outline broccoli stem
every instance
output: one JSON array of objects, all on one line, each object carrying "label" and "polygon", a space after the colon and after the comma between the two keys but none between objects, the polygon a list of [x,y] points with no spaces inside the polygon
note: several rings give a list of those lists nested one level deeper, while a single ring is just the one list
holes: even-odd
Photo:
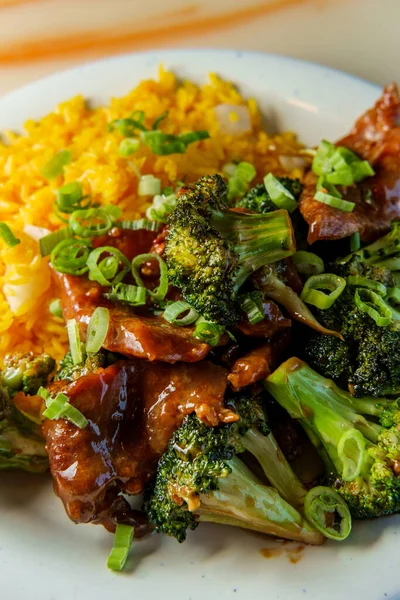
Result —
[{"label": "broccoli stem", "polygon": [[[11,469],[19,469],[31,472],[38,473],[46,471],[48,467],[48,459],[43,440],[36,436],[23,434],[18,427],[13,425],[6,419],[0,422],[0,470]],[[33,424],[32,429],[36,429]]]},{"label": "broccoli stem", "polygon": [[227,477],[218,479],[218,489],[207,494],[200,494],[200,507],[194,511],[200,521],[205,521],[236,526],[283,538],[310,544],[321,544],[324,540],[323,535],[313,528],[296,509],[289,505],[279,494],[275,488],[262,485],[253,474],[239,458],[235,457],[228,461],[231,472]]},{"label": "broccoli stem", "polygon": [[278,491],[283,498],[290,504],[295,507],[302,507],[304,503],[304,499],[307,493],[306,489],[294,472],[280,449],[272,433],[270,433],[266,436],[262,434],[253,427],[242,436],[241,440],[244,448],[255,456],[261,465],[266,476],[270,482]]}]

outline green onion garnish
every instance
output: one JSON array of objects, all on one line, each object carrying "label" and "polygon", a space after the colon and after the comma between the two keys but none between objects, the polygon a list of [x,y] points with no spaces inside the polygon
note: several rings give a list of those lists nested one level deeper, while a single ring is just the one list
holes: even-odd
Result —
[{"label": "green onion garnish", "polygon": [[88,271],[87,261],[91,250],[91,243],[87,240],[79,240],[72,238],[68,238],[58,243],[51,252],[50,259],[52,265],[54,269],[60,272],[75,275],[82,275]]},{"label": "green onion garnish", "polygon": [[122,209],[119,207],[115,205],[109,204],[105,205],[102,205],[99,209],[108,214],[108,215],[111,219],[113,222],[120,218],[122,214]]},{"label": "green onion garnish", "polygon": [[342,464],[342,476],[343,480],[348,482],[353,481],[359,476],[364,462],[366,453],[366,446],[365,439],[359,430],[352,428],[345,431],[341,436],[338,442],[337,449],[338,456]]},{"label": "green onion garnish", "polygon": [[360,239],[360,234],[359,232],[355,232],[351,235],[350,240],[350,248],[351,252],[354,252],[360,249],[361,244]]},{"label": "green onion garnish", "polygon": [[385,285],[377,281],[368,278],[363,276],[348,276],[347,281],[348,285],[359,286],[365,288],[371,289],[381,296],[386,296],[387,290]]},{"label": "green onion garnish", "polygon": [[134,535],[134,530],[133,526],[120,524],[117,524],[116,529],[113,548],[109,555],[107,563],[108,568],[115,571],[121,571],[124,567],[127,559]]},{"label": "green onion garnish", "polygon": [[45,236],[39,239],[39,243],[41,255],[42,257],[50,255],[54,248],[62,241],[68,239],[72,237],[72,233],[69,227],[65,227],[60,229]]},{"label": "green onion garnish", "polygon": [[145,287],[140,275],[140,267],[147,261],[157,260],[159,264],[160,274],[160,278],[159,285],[153,290],[148,290],[149,295],[157,302],[161,302],[166,296],[168,289],[168,271],[167,266],[163,259],[158,254],[152,253],[146,253],[148,254],[143,254],[136,257],[132,260],[132,274],[136,284],[140,287]]},{"label": "green onion garnish", "polygon": [[145,230],[156,232],[160,229],[160,224],[156,221],[143,218],[138,220],[132,221],[120,221],[116,223],[116,226],[120,227],[121,229],[138,230],[144,229]]},{"label": "green onion garnish", "polygon": [[389,307],[377,293],[369,289],[360,288],[355,291],[354,300],[357,307],[358,308],[370,316],[378,326],[384,327],[389,325],[392,321],[392,312]]},{"label": "green onion garnish", "polygon": [[292,193],[283,186],[276,177],[275,178],[271,172],[264,177],[264,184],[267,191],[270,197],[273,202],[278,208],[285,209],[289,212],[293,212],[297,207],[297,203],[295,198]]},{"label": "green onion garnish", "polygon": [[167,118],[169,114],[169,112],[170,111],[166,110],[157,117],[154,122],[152,128],[152,130],[157,130],[161,122]]},{"label": "green onion garnish", "polygon": [[194,337],[206,343],[211,346],[217,345],[223,332],[223,328],[216,323],[212,322],[207,322],[203,317],[199,317],[199,318],[196,322],[196,327],[194,333]]},{"label": "green onion garnish", "polygon": [[257,292],[250,292],[239,299],[240,305],[242,309],[247,315],[250,324],[254,325],[264,320],[265,317],[263,309],[263,305],[261,295]]},{"label": "green onion garnish", "polygon": [[67,320],[66,326],[69,342],[70,351],[73,362],[76,365],[82,363],[83,359],[82,347],[81,345],[78,324],[75,318]]},{"label": "green onion garnish", "polygon": [[160,194],[161,188],[161,180],[157,178],[152,175],[143,175],[140,179],[138,187],[138,196],[152,196]]},{"label": "green onion garnish", "polygon": [[182,134],[181,133],[178,137],[179,141],[184,143],[185,145],[186,146],[191,143],[203,140],[210,138],[208,131],[204,130],[197,130],[199,131],[194,131]]},{"label": "green onion garnish", "polygon": [[46,408],[43,412],[44,417],[51,420],[57,420],[61,418],[65,418],[81,429],[83,429],[88,425],[88,421],[84,415],[80,411],[70,404],[68,396],[62,393],[57,394],[56,398],[51,398],[49,394],[46,397],[42,395],[45,399]]},{"label": "green onion garnish", "polygon": [[100,208],[91,208],[86,210],[77,210],[72,213],[69,223],[74,234],[79,237],[86,238],[104,235],[106,233],[112,228],[113,220],[108,212]]},{"label": "green onion garnish", "polygon": [[[115,285],[121,281],[129,271],[131,267],[131,263],[120,250],[111,246],[102,246],[91,251],[87,259],[87,267],[89,270],[89,280],[98,282],[101,286],[108,286]],[[105,252],[108,256],[107,257],[100,259]]]},{"label": "green onion garnish", "polygon": [[[62,213],[70,214],[79,209],[86,209],[90,208],[92,201],[89,196],[84,196],[82,190],[82,185],[79,181],[74,181],[66,184],[57,190],[56,209],[57,210]],[[56,216],[60,216],[58,212]]]},{"label": "green onion garnish", "polygon": [[304,512],[307,520],[326,536],[326,537],[337,541],[341,541],[347,538],[351,531],[352,521],[349,509],[342,497],[336,491],[329,487],[321,486],[316,486],[310,490],[305,497],[304,502]]},{"label": "green onion garnish", "polygon": [[328,205],[334,208],[336,208],[345,212],[353,212],[355,205],[355,203],[344,200],[331,195],[322,191],[319,191],[315,193],[314,199],[320,202]]},{"label": "green onion garnish", "polygon": [[132,138],[127,137],[122,140],[119,147],[119,154],[124,157],[127,157],[134,153],[138,150],[140,145],[140,141],[138,139]]},{"label": "green onion garnish", "polygon": [[349,186],[360,181],[370,176],[374,175],[374,171],[369,163],[360,159],[354,152],[343,146],[337,147],[333,144],[323,139],[313,159],[312,168],[315,174],[322,176],[326,182],[336,185]]},{"label": "green onion garnish", "polygon": [[129,284],[120,283],[111,289],[110,293],[104,294],[107,299],[114,301],[119,301],[128,304],[133,307],[144,306],[146,303],[147,290],[143,287],[140,287]]},{"label": "green onion garnish", "polygon": [[232,200],[243,195],[246,191],[248,186],[244,180],[238,177],[234,176],[228,179],[228,200]]},{"label": "green onion garnish", "polygon": [[19,244],[21,240],[17,238],[13,233],[10,228],[6,223],[2,222],[0,222],[0,236],[3,240],[9,247],[13,247]]},{"label": "green onion garnish", "polygon": [[[117,119],[113,121],[108,124],[108,130],[111,131],[115,130],[119,133],[124,137],[132,137],[138,133],[138,131],[147,131],[147,128],[143,125],[144,115],[143,111],[136,111],[140,118],[129,118]],[[135,116],[134,112],[131,117]],[[143,118],[140,117],[143,113]]]},{"label": "green onion garnish", "polygon": [[324,272],[324,263],[322,259],[314,253],[306,251],[297,251],[292,257],[293,263],[300,274],[308,275],[308,276],[320,274]]},{"label": "green onion garnish", "polygon": [[37,395],[41,397],[46,400],[46,399],[50,397],[50,394],[47,389],[42,386],[40,386],[37,392]]},{"label": "green onion garnish", "polygon": [[87,353],[97,353],[101,348],[107,336],[110,318],[108,309],[103,307],[97,307],[94,311],[88,325],[86,340],[86,349]]},{"label": "green onion garnish", "polygon": [[188,303],[183,301],[177,301],[168,305],[165,310],[163,314],[163,318],[170,323],[179,326],[184,326],[189,325],[193,323],[198,319],[199,315],[197,311]]},{"label": "green onion garnish", "polygon": [[64,166],[70,164],[72,160],[72,153],[68,150],[65,149],[58,152],[46,163],[42,169],[42,174],[47,180],[51,180],[55,178],[63,173]]},{"label": "green onion garnish", "polygon": [[61,302],[60,299],[55,299],[50,303],[49,308],[50,313],[57,317],[63,318],[63,314],[61,306]]},{"label": "green onion garnish", "polygon": [[[346,285],[346,280],[343,278],[333,274],[329,273],[325,274],[314,275],[307,280],[304,286],[300,297],[305,302],[313,305],[322,310],[330,308],[343,291]],[[330,292],[326,294],[323,290],[326,290]]]},{"label": "green onion garnish", "polygon": [[176,208],[177,200],[176,194],[171,194],[167,196],[161,195],[155,195],[153,199],[152,205],[147,208],[146,213],[146,218],[163,223],[167,222],[167,218],[172,211]]},{"label": "green onion garnish", "polygon": [[176,153],[185,153],[186,149],[186,145],[184,141],[180,140],[178,136],[164,133],[160,131],[148,131],[141,134],[143,142],[149,146],[154,155],[168,155]]}]

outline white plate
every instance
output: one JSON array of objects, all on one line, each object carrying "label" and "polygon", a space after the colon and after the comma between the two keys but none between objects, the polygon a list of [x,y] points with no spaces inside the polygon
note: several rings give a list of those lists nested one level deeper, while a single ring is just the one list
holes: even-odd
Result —
[{"label": "white plate", "polygon": [[[109,572],[104,564],[113,539],[102,528],[94,526],[75,526],[67,519],[60,501],[53,494],[50,480],[45,477],[2,472],[0,488],[0,594],[1,600],[107,600],[118,597],[133,598],[140,600],[215,600],[322,600],[351,599],[376,600],[400,597],[400,588],[397,537],[400,521],[396,516],[356,525],[350,538],[342,544],[328,543],[322,547],[304,549],[297,564],[291,564],[287,548],[295,549],[297,544],[288,545],[282,554],[267,560],[259,553],[262,548],[280,549],[280,544],[259,535],[225,527],[203,525],[190,535],[186,543],[180,545],[174,540],[155,536],[134,545],[126,573],[119,575]],[[155,53],[129,55],[91,64],[53,76],[26,87],[0,100],[0,128],[19,128],[25,119],[44,115],[59,102],[79,92],[97,102],[107,102],[110,96],[123,94],[145,77],[156,76],[159,61],[180,75],[202,83],[211,70],[237,83],[245,96],[255,96],[266,113],[268,125],[296,131],[306,143],[316,143],[323,137],[334,139],[346,132],[357,115],[372,104],[379,94],[379,89],[369,83],[323,67],[277,56],[229,51],[162,51]]]}]

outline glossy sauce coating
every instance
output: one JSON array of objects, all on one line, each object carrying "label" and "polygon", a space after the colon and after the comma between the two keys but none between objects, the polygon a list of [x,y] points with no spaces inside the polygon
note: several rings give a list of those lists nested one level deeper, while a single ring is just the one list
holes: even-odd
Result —
[{"label": "glossy sauce coating", "polygon": [[85,429],[80,429],[65,419],[44,421],[43,428],[56,493],[60,496],[71,519],[76,522],[98,522],[112,528],[118,493],[122,491],[132,494],[139,494],[148,480],[154,475],[157,463],[175,429],[180,425],[185,415],[194,411],[207,425],[216,425],[220,422],[228,422],[238,419],[236,415],[224,407],[223,399],[227,382],[227,370],[208,362],[192,365],[153,364],[142,360],[122,361],[92,374],[84,376],[72,383],[56,382],[50,392],[62,391],[69,396],[70,403],[83,413],[90,422]]}]

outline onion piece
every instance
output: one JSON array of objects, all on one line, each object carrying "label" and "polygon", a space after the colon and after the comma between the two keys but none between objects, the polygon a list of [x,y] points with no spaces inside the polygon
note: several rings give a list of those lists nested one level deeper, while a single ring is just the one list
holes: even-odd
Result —
[{"label": "onion piece", "polygon": [[44,237],[52,232],[47,228],[34,226],[35,225],[26,224],[24,227],[23,231],[30,237],[36,241],[38,241],[43,237]]},{"label": "onion piece", "polygon": [[220,125],[222,133],[233,135],[237,135],[251,131],[252,127],[249,111],[247,107],[242,105],[220,104],[214,108],[215,115]]},{"label": "onion piece", "polygon": [[305,168],[307,164],[307,160],[300,156],[281,155],[278,157],[281,165],[285,171],[290,172],[295,169],[301,169]]}]

